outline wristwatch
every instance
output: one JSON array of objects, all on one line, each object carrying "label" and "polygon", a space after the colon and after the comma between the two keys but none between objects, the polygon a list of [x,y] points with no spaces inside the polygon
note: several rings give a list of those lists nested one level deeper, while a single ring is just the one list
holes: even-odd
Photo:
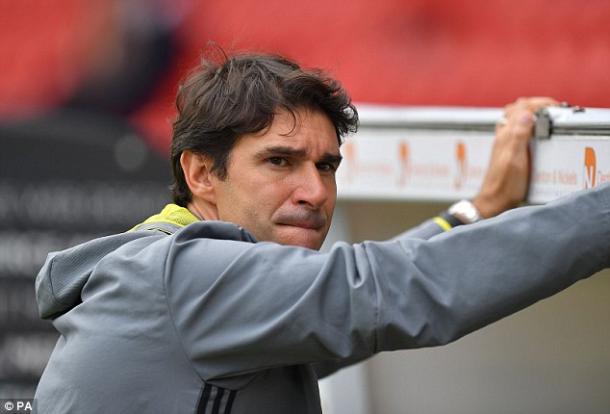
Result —
[{"label": "wristwatch", "polygon": [[450,206],[447,212],[452,216],[458,219],[464,224],[471,224],[480,221],[482,218],[479,212],[472,202],[468,200],[461,200],[456,203]]}]

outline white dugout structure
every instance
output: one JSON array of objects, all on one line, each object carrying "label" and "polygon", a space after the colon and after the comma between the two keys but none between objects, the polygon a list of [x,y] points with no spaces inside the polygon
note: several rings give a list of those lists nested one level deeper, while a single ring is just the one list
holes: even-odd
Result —
[{"label": "white dugout structure", "polygon": [[[344,370],[320,382],[324,414],[479,413],[592,413],[607,414],[610,410],[610,273],[606,270],[555,296],[447,346],[436,348],[383,353],[365,362]],[[489,161],[496,123],[502,116],[502,109],[430,108],[411,108],[358,105],[361,121],[361,129],[342,146],[344,160],[337,177],[339,200],[327,246],[338,240],[385,239],[434,215],[456,200],[473,197],[480,187]],[[551,108],[539,113],[531,146],[533,168],[528,203],[544,203],[566,194],[593,187],[610,180],[610,109],[585,108],[564,106]]]}]

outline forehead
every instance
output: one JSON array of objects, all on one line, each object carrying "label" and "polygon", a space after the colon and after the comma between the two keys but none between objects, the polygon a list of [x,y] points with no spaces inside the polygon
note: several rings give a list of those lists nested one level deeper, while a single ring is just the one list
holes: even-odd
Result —
[{"label": "forehead", "polygon": [[294,115],[284,109],[276,114],[272,123],[267,129],[253,134],[247,134],[240,138],[235,147],[248,147],[255,151],[264,147],[280,145],[293,147],[305,151],[308,155],[313,156],[324,154],[339,154],[339,144],[335,128],[328,116],[320,111],[304,110],[294,111]]}]

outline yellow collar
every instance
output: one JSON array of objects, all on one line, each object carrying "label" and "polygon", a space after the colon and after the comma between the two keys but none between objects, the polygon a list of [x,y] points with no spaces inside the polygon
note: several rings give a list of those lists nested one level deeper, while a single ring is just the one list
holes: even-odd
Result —
[{"label": "yellow collar", "polygon": [[200,220],[186,208],[173,204],[167,204],[160,213],[157,214],[150,217],[136,227],[140,226],[141,224],[152,223],[159,223],[159,222],[172,224],[177,226],[184,227]]}]

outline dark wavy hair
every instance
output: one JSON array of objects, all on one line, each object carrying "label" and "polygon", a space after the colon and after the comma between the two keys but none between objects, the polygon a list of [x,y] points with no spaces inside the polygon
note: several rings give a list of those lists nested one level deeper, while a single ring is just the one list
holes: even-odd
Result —
[{"label": "dark wavy hair", "polygon": [[189,150],[209,157],[213,160],[212,170],[221,180],[227,177],[227,165],[231,151],[240,136],[261,131],[271,125],[278,110],[287,110],[296,121],[296,111],[304,108],[319,111],[328,116],[335,128],[339,145],[346,134],[358,130],[358,113],[346,92],[337,81],[317,69],[303,69],[296,63],[282,56],[255,54],[243,54],[230,57],[224,55],[221,62],[204,59],[201,64],[180,86],[177,97],[178,116],[173,125],[171,154],[174,182],[171,187],[174,203],[185,207],[192,199],[192,194],[186,182],[180,162],[182,151]]}]

